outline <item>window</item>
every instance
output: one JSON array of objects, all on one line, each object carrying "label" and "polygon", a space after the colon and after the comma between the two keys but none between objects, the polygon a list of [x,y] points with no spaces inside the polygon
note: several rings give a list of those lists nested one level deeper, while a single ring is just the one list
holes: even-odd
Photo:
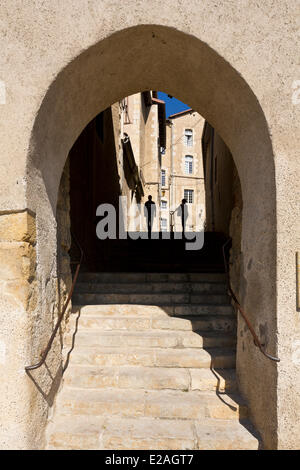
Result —
[{"label": "window", "polygon": [[190,147],[193,146],[193,130],[191,129],[185,129],[184,141],[186,146]]},{"label": "window", "polygon": [[193,156],[189,155],[186,155],[185,158],[185,163],[184,161],[185,169],[185,174],[192,174],[193,172]]},{"label": "window", "polygon": [[166,232],[167,230],[167,219],[165,218],[161,218],[161,231]]},{"label": "window", "polygon": [[166,210],[167,208],[167,201],[165,200],[161,200],[161,208],[162,210]]},{"label": "window", "polygon": [[193,199],[194,191],[189,189],[184,189],[184,199],[186,199],[188,203],[193,203]]},{"label": "window", "polygon": [[166,186],[166,170],[161,170],[161,184],[162,186]]}]

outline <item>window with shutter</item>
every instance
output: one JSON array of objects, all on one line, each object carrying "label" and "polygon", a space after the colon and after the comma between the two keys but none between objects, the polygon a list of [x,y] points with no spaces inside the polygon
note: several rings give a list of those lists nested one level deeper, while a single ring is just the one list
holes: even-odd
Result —
[{"label": "window with shutter", "polygon": [[192,174],[193,172],[193,156],[189,155],[186,155],[185,158],[185,174]]},{"label": "window with shutter", "polygon": [[185,145],[189,147],[193,146],[193,130],[191,129],[185,129],[185,133],[184,137]]},{"label": "window with shutter", "polygon": [[193,203],[194,195],[194,191],[189,189],[184,189],[184,199],[186,199],[187,203]]}]

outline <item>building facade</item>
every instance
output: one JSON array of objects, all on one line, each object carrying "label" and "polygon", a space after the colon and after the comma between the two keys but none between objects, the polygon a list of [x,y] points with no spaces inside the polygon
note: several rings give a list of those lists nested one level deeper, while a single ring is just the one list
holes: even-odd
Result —
[{"label": "building facade", "polygon": [[[165,119],[165,103],[157,98],[157,92],[149,91],[130,96],[124,99],[121,103],[121,134],[129,137],[133,156],[140,184],[142,190],[140,195],[136,197],[135,202],[140,204],[139,208],[132,206],[132,220],[135,214],[140,213],[140,223],[132,226],[128,223],[128,230],[148,231],[146,230],[147,223],[144,212],[144,205],[150,194],[156,205],[156,215],[153,225],[153,231],[159,231],[160,209],[159,201],[160,197],[161,152],[165,145],[165,130],[166,126]],[[128,209],[134,201],[132,197],[127,199]],[[122,156],[123,149],[120,151]],[[122,161],[122,157],[118,160]]]},{"label": "building facade", "polygon": [[204,120],[198,113],[191,109],[169,116],[167,122],[167,131],[166,149],[162,156],[161,171],[161,229],[169,231],[182,232],[182,225],[180,205],[185,198],[187,202],[187,218],[185,230],[189,232],[195,232],[203,229],[205,218],[205,196],[203,166],[202,157],[201,138],[203,130]]}]

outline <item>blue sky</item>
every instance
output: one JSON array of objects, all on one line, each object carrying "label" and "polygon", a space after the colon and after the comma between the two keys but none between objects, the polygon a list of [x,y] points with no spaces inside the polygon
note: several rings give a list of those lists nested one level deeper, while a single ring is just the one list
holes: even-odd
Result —
[{"label": "blue sky", "polygon": [[169,99],[168,95],[162,92],[158,92],[158,98],[165,101],[166,103],[166,115],[167,119],[171,114],[174,114],[189,108],[191,107],[183,103],[174,97]]}]

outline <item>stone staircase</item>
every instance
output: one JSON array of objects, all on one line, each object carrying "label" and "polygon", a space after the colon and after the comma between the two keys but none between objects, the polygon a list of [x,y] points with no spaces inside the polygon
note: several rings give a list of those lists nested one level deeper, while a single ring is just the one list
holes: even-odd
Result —
[{"label": "stone staircase", "polygon": [[259,449],[259,440],[248,419],[247,407],[238,393],[235,374],[236,321],[226,291],[224,274],[210,273],[157,274],[153,273],[83,273],[79,280],[73,302],[74,306],[65,341],[65,352],[72,350],[66,357],[66,368],[63,381],[47,431],[47,449],[208,449]]}]

